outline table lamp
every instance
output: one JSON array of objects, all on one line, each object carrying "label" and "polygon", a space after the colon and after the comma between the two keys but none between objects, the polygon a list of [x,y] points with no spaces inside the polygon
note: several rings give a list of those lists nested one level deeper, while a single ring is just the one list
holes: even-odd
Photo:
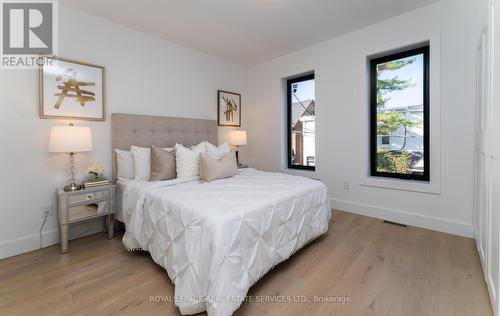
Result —
[{"label": "table lamp", "polygon": [[82,189],[81,185],[77,185],[75,180],[74,163],[74,155],[79,152],[84,152],[91,151],[92,149],[91,131],[89,127],[75,127],[72,122],[69,126],[60,126],[52,127],[50,135],[49,147],[48,151],[55,153],[66,153],[69,155],[70,163],[71,182],[63,188],[67,192],[80,190]]},{"label": "table lamp", "polygon": [[239,146],[246,145],[247,143],[247,132],[245,131],[237,130],[233,130],[229,132],[228,139],[229,144],[236,147],[235,153],[238,166],[240,166],[238,158],[238,150]]}]

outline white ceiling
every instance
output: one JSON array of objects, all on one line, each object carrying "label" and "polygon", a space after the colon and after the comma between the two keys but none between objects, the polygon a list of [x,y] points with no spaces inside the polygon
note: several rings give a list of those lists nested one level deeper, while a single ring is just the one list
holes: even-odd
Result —
[{"label": "white ceiling", "polygon": [[138,0],[60,0],[64,4],[103,18],[168,40],[233,62],[245,65],[254,65],[325,40],[429,4],[438,0]]}]

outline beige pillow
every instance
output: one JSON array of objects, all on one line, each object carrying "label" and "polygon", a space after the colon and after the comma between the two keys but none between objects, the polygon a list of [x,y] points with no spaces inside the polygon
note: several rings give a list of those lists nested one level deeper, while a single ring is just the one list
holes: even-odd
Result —
[{"label": "beige pillow", "polygon": [[176,164],[174,151],[168,151],[164,149],[151,145],[151,170],[150,181],[158,181],[176,179]]},{"label": "beige pillow", "polygon": [[234,176],[237,172],[237,165],[235,156],[236,155],[232,152],[225,155],[221,158],[217,160],[218,159],[211,158],[209,154],[205,153],[200,153],[200,178],[209,182],[217,179],[221,179],[230,177]]}]

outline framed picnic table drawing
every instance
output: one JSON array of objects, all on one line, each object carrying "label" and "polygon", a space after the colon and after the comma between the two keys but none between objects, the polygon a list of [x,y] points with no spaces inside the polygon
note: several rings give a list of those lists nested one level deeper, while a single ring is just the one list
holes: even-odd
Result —
[{"label": "framed picnic table drawing", "polygon": [[46,60],[41,64],[39,73],[40,81],[40,118],[46,118],[77,119],[84,120],[105,121],[104,86],[105,71],[104,67],[87,63],[51,56],[43,56]]}]

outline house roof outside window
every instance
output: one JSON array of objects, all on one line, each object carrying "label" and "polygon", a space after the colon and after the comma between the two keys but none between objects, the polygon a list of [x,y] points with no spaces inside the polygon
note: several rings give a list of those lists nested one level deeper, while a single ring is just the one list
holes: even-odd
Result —
[{"label": "house roof outside window", "polygon": [[313,100],[306,100],[301,102],[303,103],[297,102],[292,103],[291,108],[292,106],[291,120],[292,126],[294,126],[295,127],[302,117],[315,115],[315,101]]}]

